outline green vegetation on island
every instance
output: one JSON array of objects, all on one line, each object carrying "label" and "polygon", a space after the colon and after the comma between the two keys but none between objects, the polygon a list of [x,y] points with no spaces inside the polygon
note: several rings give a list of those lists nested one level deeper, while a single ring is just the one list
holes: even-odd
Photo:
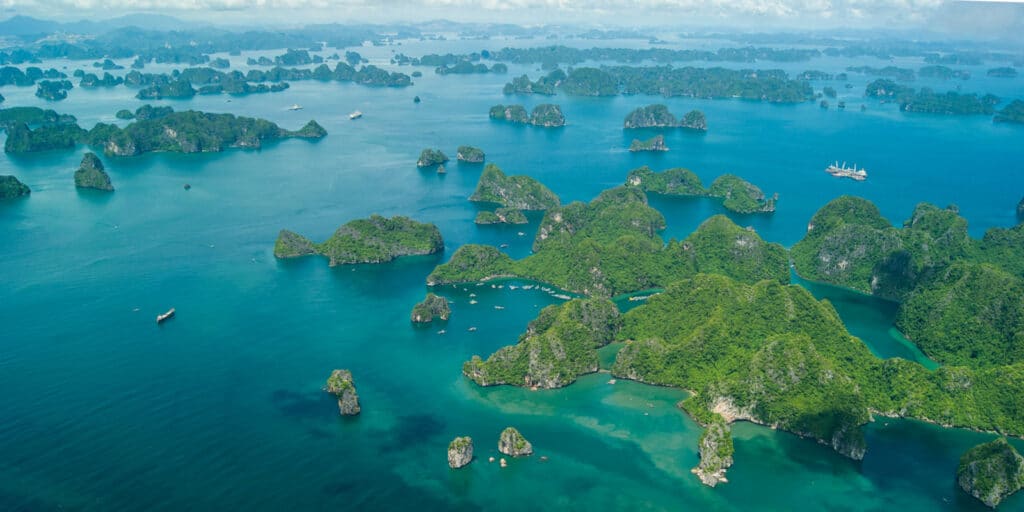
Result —
[{"label": "green vegetation on island", "polygon": [[678,127],[700,131],[707,131],[706,119],[704,113],[698,110],[693,110],[687,113],[680,122],[663,104],[653,104],[645,107],[641,107],[634,110],[624,119],[624,129],[647,128],[671,128]]},{"label": "green vegetation on island", "polygon": [[525,175],[517,175],[507,176],[496,164],[487,164],[479,179],[475,190],[469,200],[475,202],[486,202],[499,204],[504,207],[519,210],[545,210],[557,207],[560,203],[558,197],[545,186],[533,178]]},{"label": "green vegetation on island", "polygon": [[897,102],[901,111],[908,112],[929,113],[949,115],[974,115],[979,114],[992,115],[1001,99],[991,94],[986,94],[980,97],[976,94],[951,91],[944,93],[937,93],[926,87],[916,90],[911,87],[900,85],[888,79],[878,79],[868,84],[865,91],[866,97],[879,98],[887,101],[891,100]]},{"label": "green vegetation on island", "polygon": [[88,133],[76,124],[45,124],[31,130],[27,124],[18,122],[6,127],[7,137],[4,148],[6,153],[27,153],[72,148],[82,140]]},{"label": "green vegetation on island", "polygon": [[569,94],[591,96],[596,95],[639,94],[717,99],[734,98],[781,103],[798,103],[813,99],[813,90],[807,81],[790,79],[783,70],[736,70],[721,68],[706,68],[659,66],[638,67],[622,66],[611,66],[598,69],[583,67],[573,69],[567,74],[558,69],[536,82],[532,82],[524,75],[507,84],[504,89],[505,94],[554,94],[556,87]]},{"label": "green vegetation on island", "polygon": [[720,176],[714,181],[709,189],[704,189],[700,179],[691,171],[681,168],[674,168],[658,173],[646,166],[630,171],[624,186],[638,188],[646,192],[672,196],[700,196],[722,199],[724,208],[737,213],[769,213],[774,211],[777,197],[768,198],[758,187],[734,175],[728,174]]},{"label": "green vegetation on island", "polygon": [[340,414],[344,416],[357,415],[361,412],[357,391],[355,387],[351,371],[343,369],[335,369],[327,380],[326,385],[324,389],[329,393],[336,396]]},{"label": "green vegetation on island", "polygon": [[331,266],[360,263],[381,263],[391,261],[400,256],[433,254],[443,250],[444,246],[440,230],[433,224],[417,222],[407,217],[399,216],[388,218],[373,214],[370,218],[353,220],[340,227],[331,237],[321,244],[316,244],[301,236],[286,230],[282,230],[275,244],[275,258],[289,258],[317,254],[328,258]]},{"label": "green vegetation on island", "polygon": [[1004,499],[1024,487],[1024,459],[1005,438],[1001,437],[989,442],[978,445],[970,449],[962,455],[957,470],[957,482],[963,491],[978,499],[988,506],[994,508]]},{"label": "green vegetation on island", "polygon": [[451,312],[447,299],[432,293],[428,293],[424,300],[414,306],[410,316],[412,322],[422,324],[431,323],[435,318],[444,321],[448,320]]},{"label": "green vegetation on island", "polygon": [[986,74],[991,77],[1010,78],[1014,78],[1018,76],[1018,73],[1016,69],[1012,67],[999,67],[997,68],[993,68],[988,70]]},{"label": "green vegetation on island", "polygon": [[606,299],[576,299],[563,304],[547,306],[529,325],[517,344],[501,348],[484,361],[477,355],[463,364],[463,374],[481,386],[508,384],[532,388],[549,389],[563,387],[575,381],[579,376],[597,371],[599,364],[597,349],[610,343],[619,329],[620,315],[614,303]]},{"label": "green vegetation on island", "polygon": [[106,72],[101,79],[93,73],[83,74],[79,83],[80,87],[88,88],[101,87],[112,87],[120,85],[124,82],[123,77],[116,77]]},{"label": "green vegetation on island", "polygon": [[459,161],[470,163],[483,163],[485,159],[485,154],[481,149],[473,146],[464,145],[458,147],[456,153],[458,162]]},{"label": "green vegetation on island", "polygon": [[664,216],[648,206],[645,194],[637,189],[619,187],[604,192],[588,204],[578,202],[546,211],[533,245],[534,253],[521,260],[513,260],[493,247],[469,244],[460,248],[448,262],[437,267],[426,279],[429,285],[480,281],[495,277],[519,277],[545,282],[565,290],[596,297],[608,297],[630,292],[662,287],[676,280],[702,272],[721,272],[747,282],[772,279],[785,283],[789,278],[786,250],[777,244],[767,244],[753,231],[741,228],[724,216],[715,216],[705,222],[684,241],[671,241],[667,246],[658,234],[665,226]]},{"label": "green vegetation on island", "polygon": [[19,181],[15,176],[7,175],[0,175],[0,200],[10,199],[29,195],[31,192],[28,186]]},{"label": "green vegetation on island", "polygon": [[508,121],[517,124],[529,124],[534,126],[549,127],[559,127],[565,125],[565,118],[558,105],[550,104],[540,104],[535,107],[528,117],[524,107],[520,105],[497,105],[490,108],[489,115],[491,119]]},{"label": "green vegetation on island", "polygon": [[714,487],[719,483],[727,482],[725,475],[726,471],[733,463],[734,446],[729,426],[721,415],[713,413],[709,415],[710,421],[706,426],[698,442],[698,449],[700,457],[700,462],[698,466],[691,470],[706,485]]},{"label": "green vegetation on island", "polygon": [[739,213],[774,212],[777,195],[769,198],[756,186],[732,174],[726,174],[720,176],[713,181],[707,192],[708,196],[723,199],[723,206],[732,211]]},{"label": "green vegetation on island", "polygon": [[501,207],[492,212],[490,211],[482,211],[478,213],[474,221],[477,224],[483,225],[498,224],[527,224],[528,220],[524,213],[518,209]]},{"label": "green vegetation on island", "polygon": [[665,152],[670,150],[664,143],[664,136],[659,134],[647,140],[643,141],[637,139],[633,139],[628,150],[631,152]]},{"label": "green vegetation on island", "polygon": [[68,91],[74,87],[69,80],[45,80],[38,82],[37,89],[35,95],[40,98],[50,101],[59,101],[67,98]]},{"label": "green vegetation on island", "polygon": [[513,427],[508,427],[500,434],[498,448],[500,453],[514,457],[527,456],[533,453],[532,445],[518,430]]},{"label": "green vegetation on island", "polygon": [[463,437],[457,437],[451,441],[448,447],[447,457],[450,468],[457,469],[467,465],[473,460],[473,442],[471,437],[465,436]]},{"label": "green vegetation on island", "polygon": [[417,161],[416,166],[422,168],[442,164],[449,161],[449,159],[440,149],[431,149],[423,149]]},{"label": "green vegetation on island", "polygon": [[1024,124],[1024,101],[1020,100],[1014,100],[1001,109],[994,117],[993,120],[998,123],[1004,122],[1009,123],[1017,123]]},{"label": "green vegetation on island", "polygon": [[105,172],[103,164],[95,153],[91,152],[87,152],[83,157],[79,168],[74,174],[74,180],[76,188],[86,188],[107,191],[114,191],[109,175]]}]

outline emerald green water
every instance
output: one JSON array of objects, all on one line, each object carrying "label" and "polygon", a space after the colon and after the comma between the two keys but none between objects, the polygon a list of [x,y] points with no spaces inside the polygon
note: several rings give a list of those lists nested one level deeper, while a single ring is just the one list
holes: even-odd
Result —
[{"label": "emerald green water", "polygon": [[[517,128],[487,120],[487,107],[500,102],[541,103],[545,98],[505,98],[499,91],[509,76],[436,76],[427,71],[406,91],[297,81],[286,93],[242,98],[203,97],[168,105],[265,117],[293,129],[315,117],[331,134],[321,142],[285,141],[257,150],[205,155],[156,154],[104,161],[118,191],[109,195],[75,191],[71,177],[85,149],[0,159],[0,174],[13,174],[33,188],[31,198],[0,204],[0,505],[2,510],[175,510],[468,509],[521,510],[539,502],[566,510],[981,510],[983,506],[957,491],[953,479],[958,457],[968,447],[994,436],[884,418],[866,427],[869,452],[862,462],[852,462],[811,441],[750,424],[735,425],[736,461],[726,485],[706,489],[688,471],[697,464],[698,427],[674,406],[686,393],[592,375],[556,392],[475,387],[460,375],[461,362],[513,342],[542,307],[560,300],[538,290],[509,289],[510,282],[441,289],[454,302],[451,322],[417,329],[408,323],[409,309],[425,294],[424,277],[463,243],[507,244],[513,257],[527,256],[538,219],[524,227],[477,227],[469,197],[482,166],[452,163],[444,177],[414,168],[420,149],[475,144],[506,171],[540,178],[565,200],[588,200],[641,164],[691,167],[706,181],[732,171],[781,196],[776,215],[732,218],[787,246],[800,238],[813,211],[838,194],[860,194],[876,202],[888,218],[899,221],[920,201],[959,204],[975,235],[994,225],[1010,225],[1024,178],[1010,171],[1024,156],[1020,129],[974,118],[952,119],[902,115],[885,105],[857,113],[854,92],[847,91],[851,112],[821,111],[816,105],[782,106],[732,101],[664,100],[677,114],[698,106],[709,115],[708,135],[668,134],[669,154],[629,155],[620,122],[629,110],[661,98],[557,98],[571,124],[560,131]],[[277,262],[272,245],[281,227],[322,239],[347,220],[373,213],[406,215],[438,224],[446,240],[445,255],[331,269],[319,258]],[[894,305],[841,290],[802,282],[817,296],[831,300],[850,329],[880,356],[921,360],[921,354],[890,331]],[[78,90],[52,108],[75,114],[86,126],[139,103],[128,89]],[[667,237],[683,237],[720,208],[714,201],[651,199],[668,219]],[[364,410],[358,418],[339,418],[334,402],[319,389],[334,367],[353,370]],[[534,445],[538,456],[511,461],[507,469],[490,462],[502,428],[517,426]],[[463,471],[448,470],[444,448],[456,434],[474,437],[477,459]],[[836,157],[868,166],[872,179],[861,184],[830,178],[821,169]],[[476,49],[480,42],[406,43],[406,54]],[[30,88],[3,87],[4,105],[41,105]],[[360,49],[376,63],[386,61],[390,48]],[[158,328],[153,318],[172,306],[177,317]],[[824,61],[799,68],[845,68],[847,61]],[[1024,511],[1024,499],[1017,495],[999,507]],[[366,114],[359,122],[346,119],[356,107]],[[964,86],[985,88],[983,73]],[[601,354],[604,366],[613,359],[613,346]]]}]

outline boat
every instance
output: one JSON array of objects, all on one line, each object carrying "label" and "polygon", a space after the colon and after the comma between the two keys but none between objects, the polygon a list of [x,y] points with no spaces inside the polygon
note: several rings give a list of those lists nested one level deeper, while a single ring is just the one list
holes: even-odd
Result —
[{"label": "boat", "polygon": [[495,305],[494,308],[496,310],[503,310],[506,308],[504,307],[499,305]]},{"label": "boat", "polygon": [[301,110],[304,108],[302,106],[297,104],[293,104],[292,106],[288,107],[288,110],[292,111],[296,111]]},{"label": "boat", "polygon": [[352,120],[358,119],[362,117],[362,112],[358,110],[356,110],[349,114],[349,119]]},{"label": "boat", "polygon": [[473,332],[477,331],[477,329],[474,325],[474,327],[469,327],[468,330],[469,332]]},{"label": "boat", "polygon": [[165,313],[158,315],[156,318],[157,325],[172,317],[175,315],[175,308],[171,308]]},{"label": "boat", "polygon": [[866,169],[858,168],[855,163],[852,167],[847,167],[845,161],[841,167],[837,161],[829,166],[824,170],[831,175],[837,177],[843,177],[852,179],[856,181],[864,181],[867,177]]}]

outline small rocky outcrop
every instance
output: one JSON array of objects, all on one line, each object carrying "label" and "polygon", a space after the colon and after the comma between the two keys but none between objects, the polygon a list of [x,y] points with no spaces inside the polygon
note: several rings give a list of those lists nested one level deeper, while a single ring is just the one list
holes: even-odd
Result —
[{"label": "small rocky outcrop", "polygon": [[450,468],[455,469],[461,468],[469,464],[473,458],[473,442],[471,437],[464,436],[462,437],[457,437],[449,444],[447,456]]},{"label": "small rocky outcrop", "polygon": [[733,463],[734,448],[729,427],[722,416],[714,413],[714,420],[709,424],[699,440],[698,448],[701,459],[699,465],[691,470],[695,474],[699,477],[703,484],[714,487],[718,484],[728,482],[725,477],[726,471]]},{"label": "small rocky outcrop", "polygon": [[430,323],[436,318],[444,321],[448,321],[451,311],[447,299],[432,293],[428,293],[423,301],[417,304],[413,309],[411,313],[411,321],[414,323],[419,323],[423,324]]},{"label": "small rocky outcrop", "polygon": [[442,151],[428,148],[423,150],[417,162],[417,166],[422,168],[445,163],[449,161],[449,159]]},{"label": "small rocky outcrop", "polygon": [[957,472],[957,480],[960,488],[990,507],[996,507],[1003,499],[1024,487],[1024,458],[1003,437],[996,440],[973,447],[961,457]]},{"label": "small rocky outcrop", "polygon": [[473,146],[465,146],[459,146],[457,150],[457,160],[469,163],[483,163],[485,159],[485,154],[481,149]]},{"label": "small rocky outcrop", "polygon": [[558,127],[565,126],[566,122],[565,118],[559,106],[554,104],[540,104],[535,107],[532,112],[530,118],[530,124],[542,127]]},{"label": "small rocky outcrop", "polygon": [[7,175],[5,176],[0,176],[0,200],[20,197],[29,195],[30,191],[29,187],[25,185],[13,176]]},{"label": "small rocky outcrop", "polygon": [[638,139],[633,139],[629,149],[630,152],[659,151],[668,151],[669,149],[665,144],[663,135],[658,135],[645,141],[642,141]]},{"label": "small rocky outcrop", "polygon": [[302,138],[314,138],[318,139],[327,136],[327,131],[314,120],[310,120],[307,124],[297,131],[291,132],[291,136]]},{"label": "small rocky outcrop", "polygon": [[444,166],[445,165],[438,165],[437,170],[436,169],[437,174],[446,174],[447,172]]},{"label": "small rocky outcrop", "polygon": [[531,455],[533,451],[531,443],[525,439],[519,431],[513,427],[507,427],[501,434],[499,439],[498,448],[502,454],[509,455],[514,457],[527,456]]},{"label": "small rocky outcrop", "polygon": [[338,403],[340,414],[344,416],[349,415],[358,415],[361,410],[357,393],[353,380],[351,371],[343,369],[335,369],[327,381],[325,390],[338,398]]},{"label": "small rocky outcrop", "polygon": [[281,230],[275,244],[274,253],[275,257],[280,258],[292,258],[315,254],[318,252],[313,242],[303,236],[288,230]]},{"label": "small rocky outcrop", "polygon": [[95,153],[91,152],[87,152],[82,159],[79,169],[74,174],[74,178],[75,186],[79,188],[86,188],[107,191],[114,191],[109,175],[105,172],[103,164]]}]

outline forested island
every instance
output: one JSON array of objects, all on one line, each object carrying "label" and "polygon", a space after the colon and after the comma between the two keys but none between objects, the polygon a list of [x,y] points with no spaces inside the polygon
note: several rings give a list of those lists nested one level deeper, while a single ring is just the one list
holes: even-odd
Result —
[{"label": "forested island", "polygon": [[620,94],[643,94],[669,97],[678,96],[711,99],[736,98],[782,103],[798,103],[814,99],[813,89],[806,81],[790,79],[783,70],[736,70],[721,68],[706,68],[658,66],[650,67],[608,66],[599,68],[582,67],[573,69],[567,74],[558,68],[536,82],[532,82],[524,75],[505,85],[504,94],[554,94],[556,88],[570,95],[589,96],[612,96]]},{"label": "forested island", "polygon": [[681,168],[672,168],[659,173],[645,166],[632,170],[627,176],[625,186],[635,187],[649,193],[655,193],[668,196],[683,196],[708,197],[722,199],[724,208],[737,213],[769,213],[775,211],[776,196],[769,198],[756,186],[734,175],[728,174],[720,176],[714,180],[709,188],[705,189],[699,177],[690,170]]},{"label": "forested island", "polygon": [[[147,105],[138,109],[134,115],[136,121],[123,128],[101,122],[90,130],[83,130],[72,118],[50,115],[47,111],[19,110],[8,115],[1,114],[8,134],[4,150],[9,153],[22,153],[71,148],[78,144],[84,144],[101,149],[109,156],[132,156],[154,151],[165,151],[189,153],[202,152],[219,152],[226,148],[258,148],[266,141],[293,137],[315,139],[325,137],[326,131],[313,120],[297,131],[286,130],[269,121],[227,114],[216,114],[193,111],[175,112],[169,107],[154,108]],[[31,130],[26,120],[36,121],[37,126]]]},{"label": "forested island", "polygon": [[[788,284],[787,250],[760,240],[756,233],[737,227],[724,217],[712,217],[684,241],[664,245],[655,233],[663,227],[661,215],[647,206],[639,189],[609,189],[589,204],[576,203],[548,211],[535,239],[533,255],[516,261],[488,246],[465,245],[427,278],[430,286],[512,276],[539,280],[589,297],[546,308],[514,345],[499,350],[486,359],[475,357],[463,365],[463,373],[481,385],[507,384],[537,388],[560,388],[597,369],[597,349],[614,340],[625,342],[612,368],[613,376],[695,391],[681,406],[702,425],[711,426],[743,420],[769,425],[817,440],[854,459],[862,458],[867,448],[860,427],[874,415],[911,417],[946,425],[1024,434],[1024,422],[1015,414],[1024,395],[1024,343],[1011,337],[1005,344],[972,344],[975,354],[937,357],[953,364],[933,371],[903,359],[879,360],[860,341],[850,335],[829,302],[815,300],[804,288]],[[1012,250],[1023,240],[1020,228],[992,230],[975,250],[981,276],[992,275],[990,281],[962,274],[960,260],[946,265],[943,274],[933,273],[938,282],[978,289],[936,293],[955,300],[939,304],[914,292],[901,309],[900,316],[946,336],[958,336],[956,329],[976,330],[963,318],[980,317],[1009,332],[1023,331],[1011,318],[1022,319],[1020,277],[996,267],[1006,257],[1008,267],[1024,273],[1024,256]],[[844,238],[882,229],[865,200],[842,198],[825,207],[811,222],[809,235],[858,255],[873,254],[882,241],[867,236],[860,243]],[[897,259],[949,262],[949,252],[963,246],[955,212],[922,205],[904,230],[908,254]],[[703,451],[715,458],[695,470],[707,484],[720,481],[731,457],[727,429],[718,428]],[[666,289],[624,315],[602,297],[653,288]],[[820,259],[842,270],[861,266],[837,253]],[[807,238],[792,251],[799,271],[801,264]],[[970,340],[992,339],[981,332],[972,332]],[[994,304],[1015,304],[1010,310],[990,308]],[[906,306],[921,299],[925,308]],[[926,255],[913,248],[927,246]]]},{"label": "forested island", "polygon": [[282,259],[313,255],[328,257],[330,266],[360,263],[384,263],[401,256],[434,254],[443,251],[444,243],[439,230],[434,224],[421,223],[404,216],[387,218],[373,214],[370,218],[353,220],[342,226],[325,242],[317,244],[296,233],[286,230],[280,232],[274,247],[274,256]]},{"label": "forested island", "polygon": [[487,164],[479,179],[475,191],[468,200],[475,202],[495,203],[503,207],[518,210],[546,210],[558,207],[560,203],[558,197],[549,189],[534,178],[523,175],[506,175],[496,164]]},{"label": "forested island", "polygon": [[500,207],[493,211],[480,211],[475,218],[474,222],[479,225],[504,224],[527,224],[528,220],[523,211],[515,208]]},{"label": "forested island", "polygon": [[779,245],[766,243],[755,233],[739,227],[723,216],[712,217],[684,241],[671,241],[666,245],[658,234],[665,226],[664,217],[648,205],[645,193],[635,188],[620,187],[606,191],[589,203],[576,202],[546,210],[533,244],[533,254],[521,260],[513,260],[493,247],[469,244],[460,248],[447,263],[437,267],[426,280],[431,285],[480,281],[496,277],[520,277],[545,282],[571,292],[598,297],[608,297],[628,292],[661,287],[677,278],[703,272],[723,272],[746,281],[772,279],[785,283],[789,282],[786,250]]},{"label": "forested island", "polygon": [[75,186],[78,188],[94,189],[104,191],[114,191],[109,175],[105,171],[103,164],[95,153],[87,152],[83,157],[79,169],[75,171],[74,178]]},{"label": "forested island", "polygon": [[1014,100],[1008,104],[994,116],[993,121],[999,123],[1024,123],[1024,101],[1020,100]]},{"label": "forested island", "polygon": [[962,455],[957,471],[957,481],[962,490],[983,502],[987,506],[994,508],[1004,499],[1024,487],[1024,459],[1005,438],[1001,437],[993,441],[975,446]]},{"label": "forested island", "polygon": [[0,200],[4,200],[9,199],[26,196],[31,193],[29,187],[24,184],[14,176],[8,175],[0,175]]},{"label": "forested island", "polygon": [[865,91],[867,97],[889,100],[897,102],[901,111],[954,115],[973,115],[977,114],[992,115],[995,111],[995,107],[1002,101],[999,97],[989,94],[979,96],[973,93],[962,93],[951,91],[944,93],[937,93],[926,87],[916,90],[911,87],[903,86],[886,79],[878,79],[868,84]]},{"label": "forested island", "polygon": [[665,152],[670,149],[665,144],[663,135],[656,135],[656,136],[644,141],[637,139],[633,139],[628,150],[631,152]]},{"label": "forested island", "polygon": [[456,156],[458,161],[469,163],[483,163],[485,159],[485,154],[481,149],[474,146],[464,145],[457,148]]},{"label": "forested island", "polygon": [[640,107],[628,114],[623,123],[624,129],[647,128],[673,128],[677,127],[700,131],[707,131],[707,125],[704,113],[699,110],[693,110],[687,113],[680,122],[663,104],[653,104],[645,107]]},{"label": "forested island", "polygon": [[496,105],[490,108],[489,115],[491,119],[507,121],[517,124],[527,124],[542,127],[560,127],[565,125],[565,118],[559,106],[552,104],[538,104],[528,116],[526,110],[522,105]]}]

